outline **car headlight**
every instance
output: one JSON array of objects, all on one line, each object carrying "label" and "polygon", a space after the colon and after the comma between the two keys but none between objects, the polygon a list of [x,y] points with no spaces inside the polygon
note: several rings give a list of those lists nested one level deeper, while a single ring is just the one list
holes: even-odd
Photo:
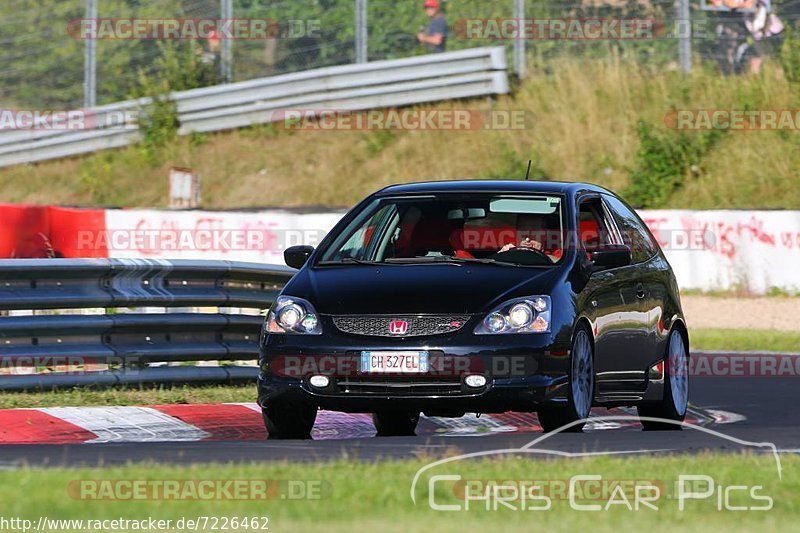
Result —
[{"label": "car headlight", "polygon": [[519,298],[504,303],[493,310],[480,322],[473,333],[482,335],[491,334],[536,333],[545,333],[550,332],[551,324],[551,300],[549,296],[533,296],[529,297]]},{"label": "car headlight", "polygon": [[312,305],[304,299],[286,296],[279,296],[267,315],[267,332],[272,333],[320,335],[322,331],[318,315]]}]

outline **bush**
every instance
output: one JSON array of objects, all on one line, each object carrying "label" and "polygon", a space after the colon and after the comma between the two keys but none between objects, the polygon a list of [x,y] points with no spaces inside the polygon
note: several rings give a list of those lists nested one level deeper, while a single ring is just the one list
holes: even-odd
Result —
[{"label": "bush", "polygon": [[800,82],[800,29],[787,26],[785,38],[781,48],[780,59],[786,78],[790,81],[795,83]]},{"label": "bush", "polygon": [[159,151],[174,140],[180,127],[177,105],[170,97],[171,92],[187,90],[217,83],[214,65],[203,62],[202,57],[191,44],[180,48],[170,43],[161,46],[161,54],[156,63],[156,74],[139,71],[139,83],[133,98],[150,97],[153,103],[139,110],[139,128],[142,134],[141,148],[145,159],[152,164],[157,164]]},{"label": "bush", "polygon": [[700,160],[717,143],[723,132],[719,130],[712,130],[707,132],[661,131],[647,121],[639,120],[636,125],[636,131],[640,144],[637,154],[635,166],[630,175],[630,183],[625,192],[626,198],[635,206],[645,208],[658,208],[667,205],[672,195],[682,187],[688,176],[695,172],[700,172]]}]

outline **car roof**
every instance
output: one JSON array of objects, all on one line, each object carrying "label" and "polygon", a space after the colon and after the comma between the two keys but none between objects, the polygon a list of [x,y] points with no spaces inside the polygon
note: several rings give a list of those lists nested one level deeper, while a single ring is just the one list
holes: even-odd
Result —
[{"label": "car roof", "polygon": [[496,193],[529,193],[562,194],[572,197],[582,192],[614,193],[597,185],[579,182],[537,181],[511,180],[453,180],[449,181],[432,181],[392,185],[375,193],[380,196],[390,195],[446,193],[483,193],[487,192]]}]

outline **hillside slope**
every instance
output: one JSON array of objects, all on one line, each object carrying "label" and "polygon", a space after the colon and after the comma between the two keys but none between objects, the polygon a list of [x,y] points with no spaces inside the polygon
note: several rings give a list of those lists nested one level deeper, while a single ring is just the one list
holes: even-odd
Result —
[{"label": "hillside slope", "polygon": [[[164,206],[167,199],[167,178],[169,166],[189,166],[201,173],[204,208],[319,205],[348,207],[368,193],[390,183],[430,179],[522,177],[528,158],[535,160],[535,175],[559,179],[592,181],[623,192],[629,186],[631,175],[662,167],[661,143],[695,154],[679,161],[666,196],[650,207],[713,208],[800,208],[800,131],[733,131],[722,134],[710,144],[705,133],[692,131],[681,134],[664,127],[664,115],[673,109],[800,109],[800,92],[782,77],[779,70],[768,68],[761,76],[729,77],[702,71],[686,79],[676,72],[651,72],[626,62],[564,62],[550,73],[534,73],[515,92],[492,103],[482,100],[439,104],[434,108],[528,110],[534,119],[522,130],[438,131],[283,131],[270,126],[179,139],[158,154],[156,163],[147,160],[137,146],[73,159],[0,169],[0,188],[3,202],[129,206]],[[638,120],[650,125],[657,138],[649,147],[642,143]]]}]

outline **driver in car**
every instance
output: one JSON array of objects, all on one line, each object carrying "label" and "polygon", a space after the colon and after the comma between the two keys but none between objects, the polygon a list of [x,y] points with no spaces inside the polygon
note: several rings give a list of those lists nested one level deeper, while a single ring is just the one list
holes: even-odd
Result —
[{"label": "driver in car", "polygon": [[561,257],[562,253],[561,248],[556,248],[558,245],[554,243],[548,243],[548,246],[544,246],[543,241],[548,241],[551,231],[544,216],[536,215],[519,215],[517,222],[517,236],[521,239],[518,244],[510,243],[503,246],[497,253],[504,253],[516,249],[526,249],[535,250],[545,254],[555,262]]}]

